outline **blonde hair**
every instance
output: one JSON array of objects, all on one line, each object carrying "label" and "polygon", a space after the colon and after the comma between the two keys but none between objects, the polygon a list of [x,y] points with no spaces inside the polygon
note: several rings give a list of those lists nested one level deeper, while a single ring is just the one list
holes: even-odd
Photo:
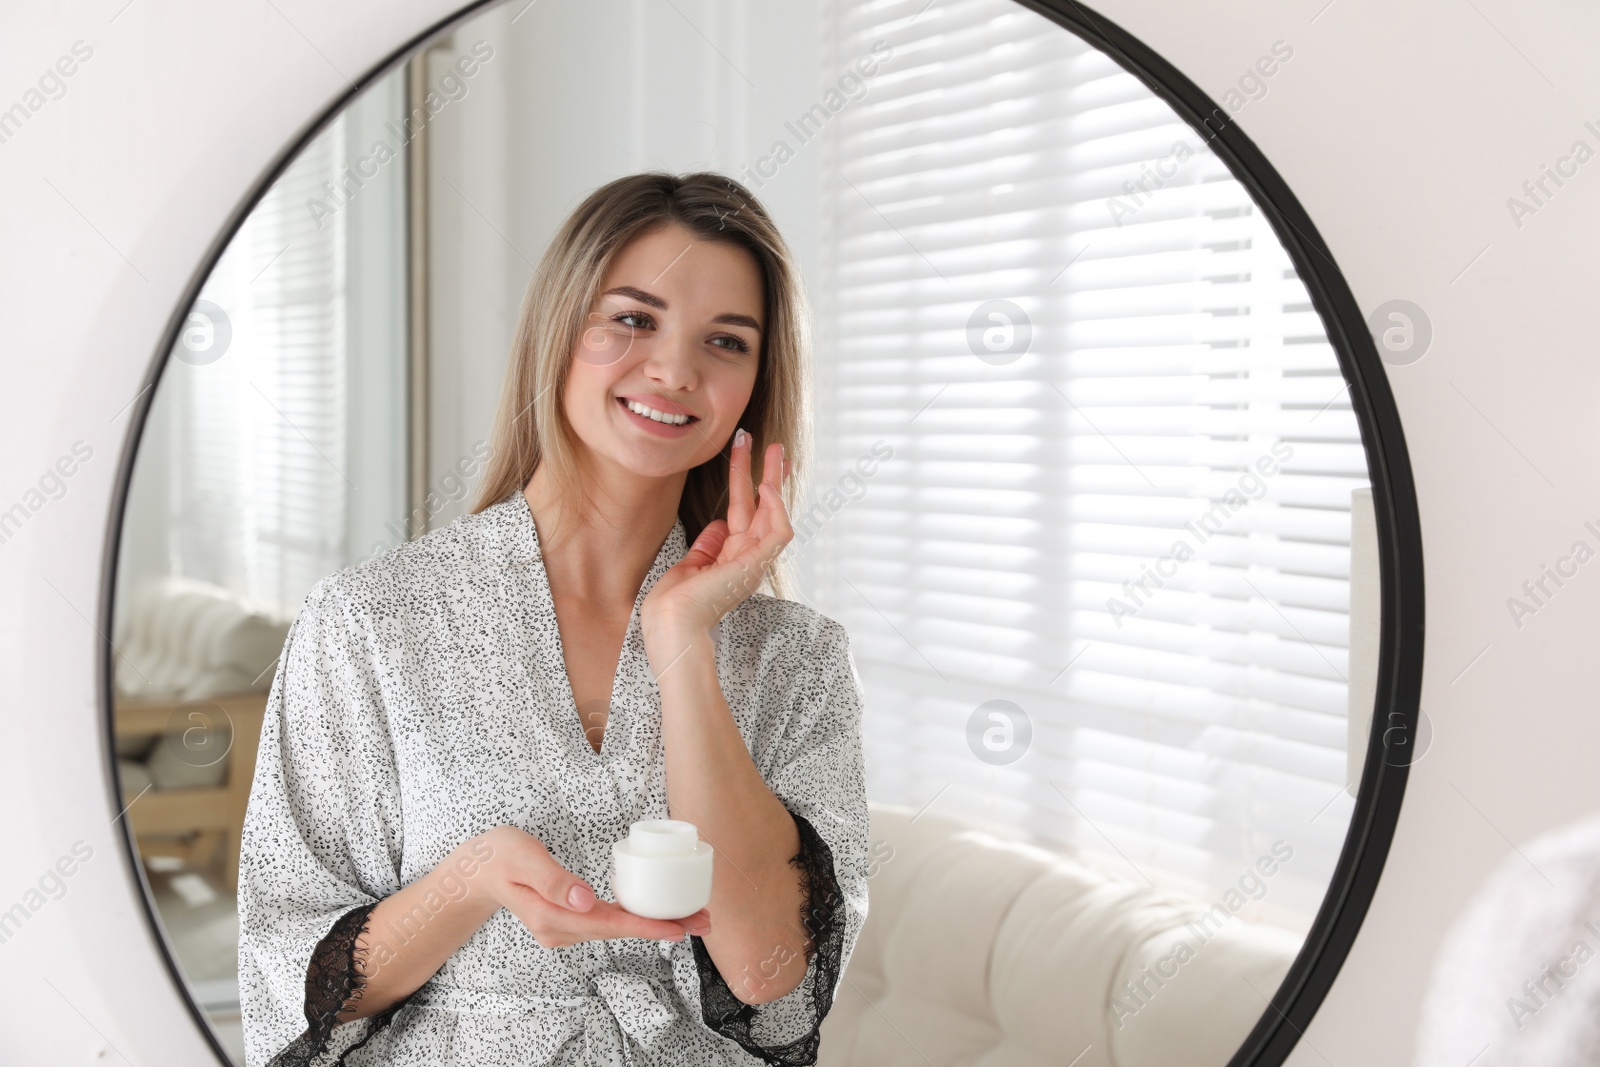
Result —
[{"label": "blonde hair", "polygon": [[[792,469],[782,497],[791,516],[811,453],[811,360],[806,299],[791,252],[764,208],[742,184],[721,174],[648,172],[618,178],[593,191],[566,219],[539,260],[524,297],[491,436],[489,462],[473,512],[479,512],[524,489],[540,462],[548,462],[558,496],[584,522],[592,521],[591,501],[579,476],[575,435],[561,404],[573,353],[603,280],[616,255],[633,239],[675,222],[701,239],[726,243],[749,251],[761,270],[764,297],[764,326],[752,396],[738,423],[752,435],[752,476],[759,485],[767,443],[782,441]],[[712,520],[726,517],[731,436],[718,455],[688,471],[678,510],[689,546]],[[765,584],[779,597],[794,587],[787,551],[767,574]]]}]

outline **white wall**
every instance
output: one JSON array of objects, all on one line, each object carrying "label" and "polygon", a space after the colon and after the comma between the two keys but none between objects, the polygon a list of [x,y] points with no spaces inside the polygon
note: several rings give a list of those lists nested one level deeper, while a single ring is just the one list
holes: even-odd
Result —
[{"label": "white wall", "polygon": [[[1291,41],[1296,55],[1237,116],[1303,199],[1365,309],[1399,296],[1424,306],[1437,332],[1433,348],[1419,363],[1390,369],[1416,470],[1427,557],[1429,631],[1422,703],[1436,728],[1432,749],[1413,771],[1392,858],[1350,961],[1291,1063],[1380,1067],[1407,1063],[1427,969],[1446,926],[1491,867],[1532,836],[1600,806],[1600,718],[1593,711],[1600,661],[1593,653],[1600,581],[1586,569],[1518,630],[1505,601],[1600,515],[1595,417],[1600,367],[1592,358],[1593,235],[1600,227],[1600,177],[1591,163],[1518,227],[1505,202],[1600,119],[1600,72],[1590,56],[1600,14],[1572,4],[1347,0],[1293,4],[1104,0],[1100,5],[1220,98],[1276,39]],[[160,0],[45,9],[9,0],[0,45],[0,107],[8,107],[78,39],[95,54],[0,147],[0,373],[12,402],[0,424],[0,512],[17,502],[77,440],[93,448],[61,499],[44,502],[0,546],[0,690],[9,696],[9,741],[0,751],[0,910],[12,907],[80,839],[94,855],[0,947],[0,1049],[7,1064],[208,1063],[133,897],[102,752],[95,623],[113,478],[133,401],[184,285],[244,191],[307,120],[396,42],[450,8],[436,0],[181,6]]]},{"label": "white wall", "polygon": [[[430,122],[431,290],[430,486],[438,487],[451,468],[487,438],[524,290],[538,260],[563,219],[589,192],[615,177],[647,170],[713,170],[736,175],[782,134],[782,123],[813,103],[823,83],[818,0],[752,4],[744,0],[696,0],[670,5],[634,0],[593,0],[583,3],[500,7],[462,25],[431,60],[432,78],[482,40],[495,51],[468,83],[469,91]],[[819,160],[816,149],[803,151],[757,194],[792,246],[809,282],[819,257]],[[442,507],[431,523],[439,527],[471,505],[469,497]],[[789,44],[777,54],[763,54],[757,43],[778,40]]]}]

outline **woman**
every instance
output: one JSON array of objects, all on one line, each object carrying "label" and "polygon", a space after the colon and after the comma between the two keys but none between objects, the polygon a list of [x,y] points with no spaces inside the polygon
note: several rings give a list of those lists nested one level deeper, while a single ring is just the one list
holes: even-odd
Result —
[{"label": "woman", "polygon": [[[795,496],[784,444],[805,450],[809,366],[802,295],[790,254],[765,211],[739,183],[715,174],[619,178],[589,195],[558,232],[530,282],[508,370],[481,499],[472,513],[393,552],[326,577],[309,593],[289,635],[269,702],[243,836],[239,895],[241,1001],[249,1065],[811,1064],[825,1016],[867,914],[867,815],[861,742],[862,693],[844,628],[782,594],[779,554],[792,536],[783,494]],[[610,847],[636,819],[690,820],[716,851],[710,907],[678,921],[643,919],[610,902]],[[752,456],[760,452],[760,485],[752,491]]]}]

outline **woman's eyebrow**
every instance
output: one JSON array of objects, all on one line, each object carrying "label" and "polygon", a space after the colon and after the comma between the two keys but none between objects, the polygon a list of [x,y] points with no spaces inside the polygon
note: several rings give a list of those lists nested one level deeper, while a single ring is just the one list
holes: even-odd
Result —
[{"label": "woman's eyebrow", "polygon": [[761,333],[761,327],[755,319],[746,315],[735,313],[725,313],[715,317],[712,321],[716,323],[745,326]]},{"label": "woman's eyebrow", "polygon": [[639,288],[624,285],[608,289],[601,295],[620,295],[632,298],[658,309],[666,309],[668,305],[664,300]]},{"label": "woman's eyebrow", "polygon": [[[667,302],[655,295],[636,287],[624,285],[606,290],[602,295],[619,295],[629,297],[655,308],[665,310],[668,306]],[[716,323],[744,326],[761,332],[761,325],[752,316],[736,313],[725,313],[715,317],[712,321]]]}]

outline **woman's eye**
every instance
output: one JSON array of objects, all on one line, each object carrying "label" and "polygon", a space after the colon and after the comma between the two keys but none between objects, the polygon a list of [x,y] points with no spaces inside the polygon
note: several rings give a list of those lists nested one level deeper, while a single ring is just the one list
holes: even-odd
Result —
[{"label": "woman's eye", "polygon": [[[653,326],[653,320],[646,313],[635,311],[627,311],[614,316],[614,321],[636,328],[646,329]],[[636,322],[626,320],[637,319],[642,321]]]},{"label": "woman's eye", "polygon": [[726,341],[730,344],[725,346],[719,344],[718,347],[726,347],[731,351],[746,353],[749,351],[749,345],[741,338],[733,336],[720,336],[712,339],[713,344]]}]

